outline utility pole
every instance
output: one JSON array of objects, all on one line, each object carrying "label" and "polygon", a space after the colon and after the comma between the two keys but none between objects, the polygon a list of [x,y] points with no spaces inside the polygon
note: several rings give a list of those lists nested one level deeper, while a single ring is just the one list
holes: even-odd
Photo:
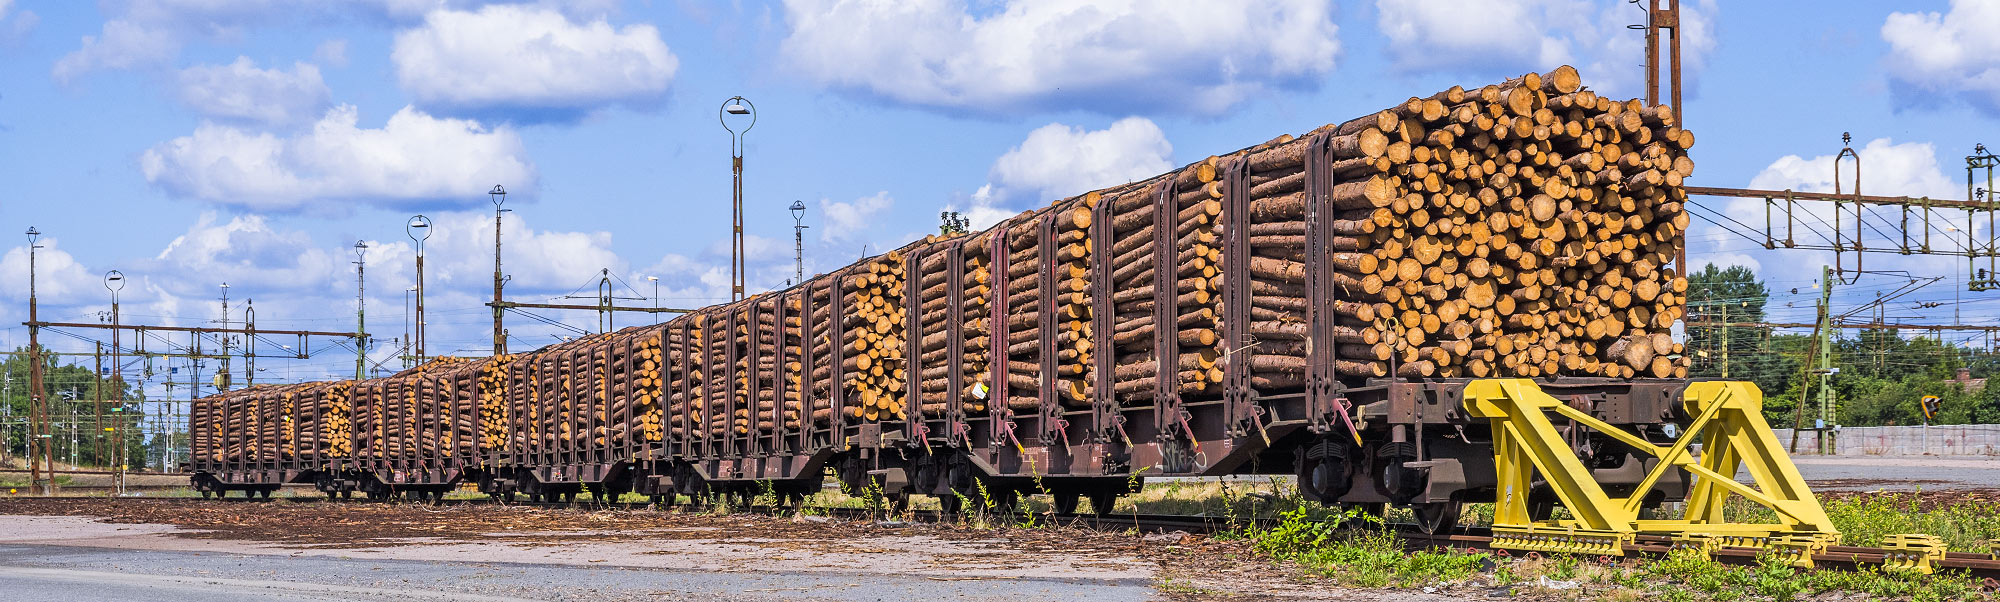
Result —
[{"label": "utility pole", "polygon": [[356,362],[355,379],[360,380],[366,377],[365,373],[368,341],[365,328],[365,252],[367,248],[365,241],[357,240],[354,246],[357,266],[357,328],[356,349],[357,353]]},{"label": "utility pole", "polygon": [[1727,380],[1730,376],[1729,372],[1730,368],[1729,359],[1730,350],[1729,325],[1727,314],[1728,303],[1726,299],[1721,306],[1721,319],[1723,323],[1721,327],[1721,358],[1722,362],[1721,373],[1721,378]]},{"label": "utility pole", "polygon": [[495,208],[495,226],[494,230],[495,248],[495,262],[493,278],[493,339],[494,345],[493,354],[496,358],[505,354],[505,336],[503,326],[503,308],[498,304],[502,301],[503,283],[501,256],[501,224],[502,214],[508,210],[502,208],[507,193],[502,185],[496,185],[489,192]]},{"label": "utility pole", "polygon": [[104,383],[103,372],[103,341],[96,341],[95,346],[93,379],[94,377],[93,402],[95,418],[94,423],[94,452],[93,459],[102,466],[104,461],[103,394]]},{"label": "utility pole", "polygon": [[[229,349],[231,340],[227,334],[219,337],[222,346],[221,357],[221,366],[216,376],[215,381],[218,392],[227,391],[231,383]],[[228,312],[228,294],[229,284],[225,282],[220,285],[222,292],[221,300],[222,316],[220,321],[223,329],[228,329],[230,322]]]},{"label": "utility pole", "polygon": [[[30,323],[29,331],[30,375],[29,460],[31,471],[30,489],[40,488],[43,495],[53,495],[53,469],[52,434],[46,432],[48,425],[43,424],[46,414],[41,352],[38,336],[39,329]],[[42,248],[37,244],[40,234],[32,225],[26,232],[29,240],[30,275],[29,319],[31,323],[38,321],[35,270],[36,249]],[[49,472],[45,480],[43,470],[45,466]]]},{"label": "utility pole", "polygon": [[[111,321],[112,325],[112,385],[115,391],[116,410],[122,417],[124,394],[120,346],[120,293],[125,284],[125,278],[120,270],[111,270],[106,273],[104,280],[105,285],[112,295]],[[112,454],[116,468],[115,484],[119,493],[124,493],[126,463],[121,459],[124,451],[123,438],[124,431],[121,429],[114,432],[118,434]],[[103,411],[100,406],[98,410],[99,420],[97,435],[101,438],[105,435],[101,424]]]},{"label": "utility pole", "polygon": [[1833,369],[1831,365],[1831,314],[1830,299],[1833,286],[1833,273],[1830,267],[1823,266],[1820,320],[1816,335],[1818,350],[1820,390],[1819,417],[1815,425],[1815,430],[1820,454],[1827,455],[1834,453],[1832,432],[1830,428],[1833,423],[1832,395],[1829,385]]}]

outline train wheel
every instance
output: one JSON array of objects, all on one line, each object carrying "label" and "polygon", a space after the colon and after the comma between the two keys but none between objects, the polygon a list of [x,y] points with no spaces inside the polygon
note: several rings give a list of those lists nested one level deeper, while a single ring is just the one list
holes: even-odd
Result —
[{"label": "train wheel", "polygon": [[1052,505],[1055,513],[1063,515],[1071,515],[1075,514],[1081,500],[1081,493],[1069,491],[1059,491],[1052,494]]},{"label": "train wheel", "polygon": [[211,497],[212,492],[207,490],[202,490],[199,492],[201,497],[204,500],[212,498]]},{"label": "train wheel", "polygon": [[1118,496],[1116,492],[1100,492],[1089,495],[1089,500],[1092,508],[1091,513],[1095,516],[1104,516],[1110,514],[1115,505]]},{"label": "train wheel", "polygon": [[965,498],[956,494],[947,494],[938,497],[942,516],[954,518],[961,515],[963,511]]},{"label": "train wheel", "polygon": [[1463,504],[1455,501],[1413,504],[1412,509],[1419,529],[1428,534],[1434,534],[1450,530],[1456,527],[1462,512]]},{"label": "train wheel", "polygon": [[573,504],[575,501],[577,493],[573,492],[566,492],[563,494],[563,503]]},{"label": "train wheel", "polygon": [[989,492],[992,496],[991,507],[996,514],[1009,515],[1016,513],[1019,506],[1020,498],[1019,493],[1011,489],[997,489]]}]

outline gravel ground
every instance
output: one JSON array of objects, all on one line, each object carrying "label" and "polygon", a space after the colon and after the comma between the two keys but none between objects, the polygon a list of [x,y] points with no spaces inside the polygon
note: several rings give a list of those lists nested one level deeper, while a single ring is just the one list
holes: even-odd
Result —
[{"label": "gravel ground", "polygon": [[1335,590],[1303,586],[1284,569],[1256,560],[1240,544],[1178,534],[1135,535],[1062,528],[989,529],[889,522],[643,511],[583,511],[477,506],[430,508],[412,505],[299,503],[254,504],[174,500],[0,499],[0,575],[9,599],[74,599],[83,590],[89,598],[160,601],[249,599],[822,600],[1196,600],[1335,599],[1442,600],[1446,597],[1412,592]]}]

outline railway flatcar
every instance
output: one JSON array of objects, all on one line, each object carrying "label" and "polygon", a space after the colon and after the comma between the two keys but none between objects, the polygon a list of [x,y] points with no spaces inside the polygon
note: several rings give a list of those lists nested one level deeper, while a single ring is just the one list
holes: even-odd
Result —
[{"label": "railway flatcar", "polygon": [[1568,67],[1472,89],[1456,87],[1355,119],[1197,161],[1165,174],[1056,201],[983,230],[935,235],[782,289],[673,318],[501,358],[422,367],[407,375],[339,384],[348,431],[322,427],[318,440],[351,436],[346,456],[317,456],[283,472],[264,466],[266,419],[275,388],[220,393],[196,404],[196,482],[227,490],[305,478],[327,490],[433,494],[466,482],[495,497],[559,500],[637,492],[657,500],[696,503],[768,493],[795,504],[830,478],[898,506],[914,495],[936,495],[949,513],[971,503],[1009,509],[1024,495],[1050,493],[1057,511],[1103,511],[1147,477],[1295,474],[1305,495],[1328,504],[1409,505],[1428,529],[1454,524],[1463,503],[1517,495],[1531,514],[1546,517],[1563,498],[1546,480],[1514,492],[1496,463],[1496,441],[1512,440],[1493,416],[1473,412],[1466,392],[1494,379],[1522,379],[1574,411],[1565,445],[1591,481],[1649,508],[1687,496],[1689,476],[1633,442],[1669,443],[1701,417],[1688,408],[1685,357],[1669,332],[1685,314],[1686,281],[1672,264],[1688,220],[1683,189],[1693,138],[1665,107],[1596,96]]}]

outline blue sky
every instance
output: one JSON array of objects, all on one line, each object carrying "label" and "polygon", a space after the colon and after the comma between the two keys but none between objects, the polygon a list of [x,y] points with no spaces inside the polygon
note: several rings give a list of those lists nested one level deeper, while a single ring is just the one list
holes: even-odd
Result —
[{"label": "blue sky", "polygon": [[[1204,2],[482,2],[413,0],[320,3],[289,0],[0,1],[0,336],[9,347],[25,344],[25,237],[31,224],[46,234],[38,257],[43,317],[95,321],[110,297],[98,283],[116,268],[132,278],[122,297],[128,322],[191,323],[216,319],[218,284],[230,282],[232,300],[255,299],[260,326],[277,328],[352,329],[355,302],[352,245],[368,240],[369,331],[401,336],[404,290],[413,279],[411,244],[401,230],[412,213],[425,213],[439,225],[427,249],[431,352],[484,354],[490,322],[491,206],[483,191],[504,183],[508,197],[509,298],[543,301],[593,286],[602,268],[650,297],[649,275],[660,279],[660,304],[687,307],[724,299],[727,284],[729,137],[715,120],[721,102],[742,94],[760,111],[745,143],[752,289],[772,289],[791,276],[791,219],[784,207],[799,199],[810,207],[805,223],[809,274],[933,230],[946,207],[983,221],[1457,85],[1477,85],[1566,63],[1579,67],[1587,85],[1615,98],[1639,96],[1642,11],[1618,0]],[[1687,1],[1687,125],[1699,136],[1693,185],[1820,189],[1829,183],[1841,132],[1853,133],[1869,167],[1866,193],[1963,198],[1960,160],[2000,117],[1997,44],[1979,33],[2000,28],[2000,11],[1969,2],[1816,2],[1810,11],[1779,3]],[[1823,253],[1764,250],[1698,221],[1689,246],[1696,266],[1706,261],[1750,265],[1773,284],[1776,318],[1807,320]],[[1958,293],[1959,303],[1889,314],[1993,324],[1992,293]],[[1871,268],[1953,277],[1965,271],[1963,260],[1871,257]],[[352,371],[352,353],[330,352],[289,366],[295,379]],[[553,342],[566,331],[510,315],[516,349]],[[1836,305],[1872,299],[1874,289],[1894,288],[1898,277],[1870,276],[1838,293]],[[1761,222],[1761,208],[1717,201],[1702,205]],[[1909,300],[1953,301],[1952,281],[1931,285]],[[61,335],[44,339],[62,351],[87,344]],[[596,316],[545,314],[587,328]]]}]

